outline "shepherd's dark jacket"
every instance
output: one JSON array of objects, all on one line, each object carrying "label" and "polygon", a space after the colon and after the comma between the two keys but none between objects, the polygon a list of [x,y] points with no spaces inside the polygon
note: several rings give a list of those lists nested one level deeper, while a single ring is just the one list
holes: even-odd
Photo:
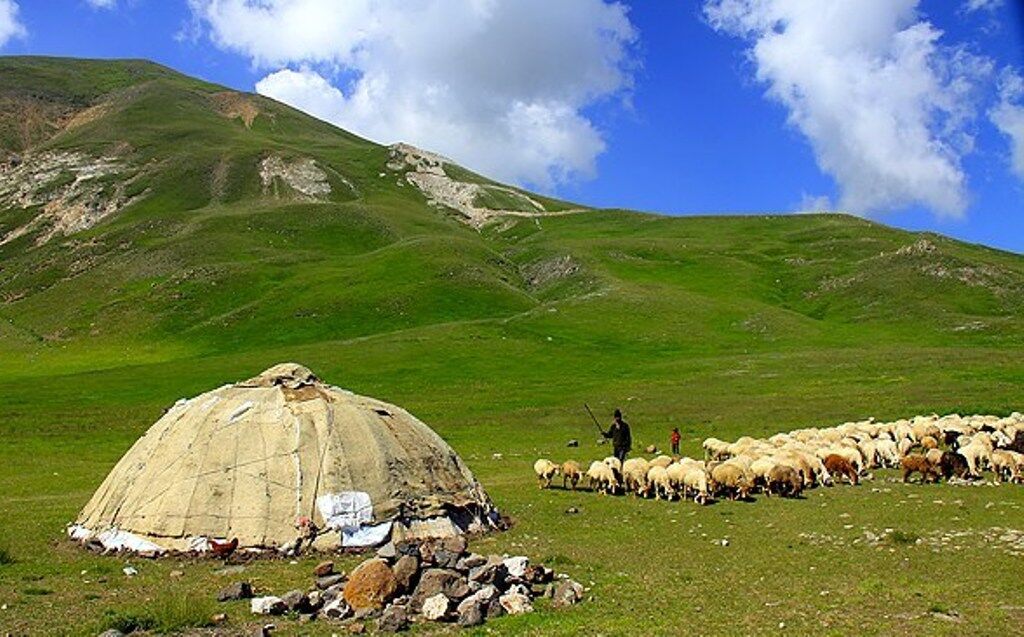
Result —
[{"label": "shepherd's dark jacket", "polygon": [[627,451],[631,451],[631,434],[629,425],[624,421],[619,422],[614,422],[611,426],[608,432],[604,433],[604,436],[611,439],[613,448],[618,449],[624,449]]}]

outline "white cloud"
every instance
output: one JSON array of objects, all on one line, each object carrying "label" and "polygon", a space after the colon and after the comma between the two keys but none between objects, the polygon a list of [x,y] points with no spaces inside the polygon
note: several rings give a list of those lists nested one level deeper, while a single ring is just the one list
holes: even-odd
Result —
[{"label": "white cloud", "polygon": [[1011,169],[1017,177],[1024,181],[1024,77],[1008,68],[1001,74],[999,86],[1000,101],[989,113],[990,119],[1010,141],[1010,157]]},{"label": "white cloud", "polygon": [[13,0],[0,0],[0,47],[4,46],[10,40],[17,37],[24,37],[27,33],[25,26],[18,20],[19,5]]},{"label": "white cloud", "polygon": [[834,210],[835,208],[830,198],[826,195],[812,195],[803,192],[797,211],[810,213],[819,212],[825,212]]},{"label": "white cloud", "polygon": [[117,4],[117,0],[85,0],[87,4],[94,8],[99,9],[110,9],[114,8]]},{"label": "white cloud", "polygon": [[811,0],[707,0],[703,11],[713,29],[747,39],[757,79],[767,85],[767,95],[787,108],[789,122],[807,138],[814,150],[819,167],[835,179],[840,189],[839,208],[866,215],[917,204],[926,206],[941,216],[961,217],[967,206],[967,186],[960,159],[974,147],[970,127],[978,111],[975,91],[979,80],[991,74],[991,62],[961,49],[939,45],[942,33],[918,15],[918,0],[836,0],[826,3]]},{"label": "white cloud", "polygon": [[595,161],[606,145],[601,134],[584,110],[602,99],[623,97],[631,87],[636,34],[623,5],[602,0],[235,0],[189,0],[194,15],[218,46],[248,56],[256,67],[273,71],[256,84],[258,91],[379,142],[405,141],[448,155],[474,169],[500,179],[548,187],[558,182],[594,175]]},{"label": "white cloud", "polygon": [[965,0],[963,6],[963,10],[968,13],[979,11],[993,11],[1003,6],[1004,0]]}]

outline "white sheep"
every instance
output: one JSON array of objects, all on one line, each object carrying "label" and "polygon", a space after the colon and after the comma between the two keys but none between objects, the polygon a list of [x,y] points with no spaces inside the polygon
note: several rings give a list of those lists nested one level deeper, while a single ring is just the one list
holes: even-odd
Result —
[{"label": "white sheep", "polygon": [[560,466],[546,459],[538,459],[534,464],[534,470],[538,478],[539,488],[543,489],[549,487],[553,478],[560,472]]},{"label": "white sheep", "polygon": [[622,479],[623,487],[626,491],[639,495],[645,494],[647,490],[647,473],[650,466],[647,460],[643,458],[630,458],[625,461],[622,466]]},{"label": "white sheep", "polygon": [[649,466],[658,466],[666,468],[674,461],[670,456],[664,455],[659,455],[649,461]]},{"label": "white sheep", "polygon": [[659,499],[663,496],[668,500],[672,500],[675,496],[675,492],[670,483],[666,467],[656,465],[650,467],[647,474],[647,481],[649,490],[653,491],[655,499]]},{"label": "white sheep", "polygon": [[593,461],[586,474],[591,489],[606,494],[613,494],[619,489],[619,482],[612,468],[604,462],[598,461]]},{"label": "white sheep", "polygon": [[986,467],[991,465],[991,452],[981,441],[973,441],[968,444],[959,448],[958,452],[966,459],[971,475],[978,478],[980,471]]},{"label": "white sheep", "polygon": [[876,441],[875,448],[879,463],[883,466],[892,468],[898,466],[900,454],[896,444],[892,439],[880,439]]},{"label": "white sheep", "polygon": [[618,458],[613,456],[610,456],[605,458],[602,462],[611,468],[616,475],[617,478],[621,478],[622,470],[622,462]]},{"label": "white sheep", "polygon": [[692,494],[695,503],[703,505],[709,501],[710,496],[709,482],[707,472],[702,468],[693,466],[685,467],[685,471],[682,480],[684,497]]},{"label": "white sheep", "polygon": [[705,458],[708,460],[723,460],[729,457],[728,443],[712,437],[703,441],[702,446],[705,452]]},{"label": "white sheep", "polygon": [[753,475],[754,484],[763,488],[767,486],[770,471],[776,466],[777,460],[772,456],[766,456],[757,459],[750,465],[750,470]]}]

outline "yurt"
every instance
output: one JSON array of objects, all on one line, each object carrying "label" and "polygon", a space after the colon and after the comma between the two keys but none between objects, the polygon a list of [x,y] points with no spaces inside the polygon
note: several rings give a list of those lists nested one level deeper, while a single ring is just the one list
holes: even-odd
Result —
[{"label": "yurt", "polygon": [[309,369],[297,364],[280,364],[251,379],[223,387],[175,404],[122,457],[68,530],[72,538],[111,550],[124,549],[142,552],[205,551],[226,541],[245,549],[296,550],[304,539],[317,548],[372,546],[391,540],[439,537],[494,528],[499,518],[487,494],[454,450],[430,428],[402,408],[322,383]]}]

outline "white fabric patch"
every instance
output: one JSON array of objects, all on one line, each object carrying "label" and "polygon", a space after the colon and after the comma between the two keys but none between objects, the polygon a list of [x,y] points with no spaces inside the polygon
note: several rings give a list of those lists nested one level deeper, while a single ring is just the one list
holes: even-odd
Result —
[{"label": "white fabric patch", "polygon": [[114,528],[112,528],[99,533],[96,537],[104,547],[109,550],[128,550],[138,552],[156,552],[160,553],[165,552],[166,549],[154,543],[137,536],[129,532]]},{"label": "white fabric patch", "polygon": [[358,527],[343,528],[341,532],[343,547],[370,547],[379,545],[386,541],[391,531],[392,525],[392,521],[389,520],[376,525],[365,525]]},{"label": "white fabric patch", "polygon": [[317,498],[316,503],[318,509],[325,522],[326,527],[337,530],[348,528],[357,528],[372,521],[372,502],[368,493],[357,491],[347,491],[334,494],[326,494]]},{"label": "white fabric patch", "polygon": [[207,537],[203,536],[193,536],[188,539],[186,545],[189,551],[200,553],[203,553],[208,551],[212,548]]}]

